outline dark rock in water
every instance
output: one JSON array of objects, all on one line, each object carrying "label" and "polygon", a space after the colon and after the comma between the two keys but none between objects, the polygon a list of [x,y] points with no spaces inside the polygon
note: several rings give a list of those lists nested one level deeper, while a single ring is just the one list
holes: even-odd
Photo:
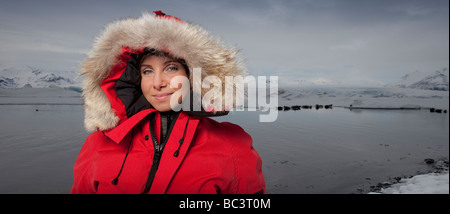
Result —
[{"label": "dark rock in water", "polygon": [[278,109],[278,110],[282,111],[280,110],[283,110],[283,107],[279,106]]},{"label": "dark rock in water", "polygon": [[295,105],[291,107],[293,108],[291,109],[296,110],[300,110],[301,106],[297,105]]},{"label": "dark rock in water", "polygon": [[37,108],[35,111],[39,111]]},{"label": "dark rock in water", "polygon": [[426,158],[428,159],[424,159],[424,162],[429,165],[432,164],[436,163],[435,162],[435,160],[430,158]]},{"label": "dark rock in water", "polygon": [[430,112],[435,112],[435,108],[430,108]]},{"label": "dark rock in water", "polygon": [[290,107],[288,106],[284,106],[284,111],[286,111],[290,110]]},{"label": "dark rock in water", "polygon": [[442,109],[436,109],[435,112],[438,113],[442,113]]}]

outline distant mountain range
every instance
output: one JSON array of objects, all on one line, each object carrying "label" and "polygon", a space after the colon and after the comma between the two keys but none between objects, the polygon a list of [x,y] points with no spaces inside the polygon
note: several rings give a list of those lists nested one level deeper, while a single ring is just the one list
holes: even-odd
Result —
[{"label": "distant mountain range", "polygon": [[388,87],[411,88],[415,89],[432,90],[445,91],[449,91],[449,78],[447,69],[443,69],[442,71],[438,71],[430,72],[429,73],[416,71],[405,75],[396,81],[393,82],[386,85]]},{"label": "distant mountain range", "polygon": [[47,88],[56,87],[67,88],[72,87],[79,88],[81,85],[81,79],[77,73],[73,71],[45,71],[41,69],[30,66],[0,66],[0,88],[21,88],[25,87],[40,88]]},{"label": "distant mountain range", "polygon": [[335,81],[331,79],[323,78],[318,78],[311,80],[299,79],[291,78],[283,80],[283,84],[280,84],[280,87],[285,86],[285,88],[310,87],[329,87],[327,86],[336,87],[366,87],[375,88],[379,87],[394,88],[406,88],[428,90],[449,91],[449,73],[447,69],[442,69],[444,70],[429,72],[422,72],[418,71],[409,73],[394,81],[389,83],[385,83],[373,80],[366,80],[367,86],[362,86],[362,84],[354,85],[342,83]]},{"label": "distant mountain range", "polygon": [[[30,66],[0,66],[0,88],[21,88],[25,87],[40,88],[58,87],[65,88],[71,88],[80,89],[82,78],[74,71],[48,71]],[[440,71],[428,72],[422,72],[416,71],[405,75],[399,79],[390,83],[384,85],[385,87],[406,88],[429,90],[449,91],[449,78],[447,68]],[[335,81],[323,78],[318,78],[317,81],[296,80],[295,85],[319,86],[334,85],[339,86],[339,84]],[[383,86],[382,84],[378,84],[379,86]],[[284,85],[278,85],[281,87]]]}]

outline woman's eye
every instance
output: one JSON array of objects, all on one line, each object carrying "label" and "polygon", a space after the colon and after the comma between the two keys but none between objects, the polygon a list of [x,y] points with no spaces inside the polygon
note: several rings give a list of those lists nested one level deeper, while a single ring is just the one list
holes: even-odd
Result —
[{"label": "woman's eye", "polygon": [[168,67],[167,70],[170,71],[177,71],[178,69],[178,67],[174,65],[172,65]]},{"label": "woman's eye", "polygon": [[149,69],[146,69],[142,71],[142,74],[147,75],[153,73],[153,71]]}]

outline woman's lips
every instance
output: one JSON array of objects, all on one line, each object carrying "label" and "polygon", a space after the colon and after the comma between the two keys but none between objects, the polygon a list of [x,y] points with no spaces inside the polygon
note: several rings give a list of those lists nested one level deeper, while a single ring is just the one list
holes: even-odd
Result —
[{"label": "woman's lips", "polygon": [[174,93],[162,93],[160,94],[152,95],[155,100],[160,101],[164,101],[170,98],[170,96]]}]

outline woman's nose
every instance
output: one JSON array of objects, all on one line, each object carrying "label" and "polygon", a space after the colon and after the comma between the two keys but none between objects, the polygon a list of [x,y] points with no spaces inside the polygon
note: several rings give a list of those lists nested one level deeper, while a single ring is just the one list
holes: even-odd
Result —
[{"label": "woman's nose", "polygon": [[164,78],[164,77],[161,72],[155,72],[155,74],[153,80],[153,87],[158,90],[159,90],[164,87],[166,86],[166,82]]}]

